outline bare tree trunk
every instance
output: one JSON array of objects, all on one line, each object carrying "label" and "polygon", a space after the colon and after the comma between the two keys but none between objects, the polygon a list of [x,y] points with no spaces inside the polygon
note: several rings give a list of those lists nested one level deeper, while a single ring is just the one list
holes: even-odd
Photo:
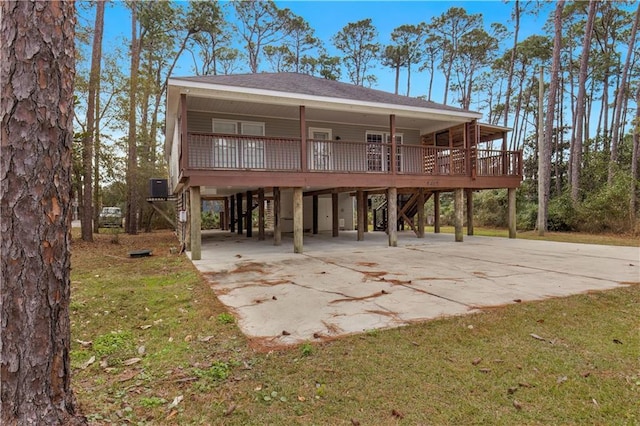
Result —
[{"label": "bare tree trunk", "polygon": [[556,124],[554,133],[555,135],[554,139],[555,157],[554,166],[555,188],[554,196],[559,196],[562,192],[562,175],[561,168],[563,156],[562,148],[564,121],[563,123],[564,96],[562,96],[564,83],[564,78],[561,78],[557,95],[556,102],[559,106],[556,111],[556,118],[555,116]]},{"label": "bare tree trunk", "polygon": [[520,134],[518,130],[518,125],[521,119],[520,117],[522,104],[523,88],[524,83],[526,76],[526,72],[524,64],[523,64],[521,72],[521,76],[519,84],[516,107],[514,113],[514,132],[512,132],[510,145],[512,150],[516,150],[519,146]]},{"label": "bare tree trunk", "polygon": [[87,128],[83,140],[83,147],[82,151],[83,163],[83,199],[85,202],[82,215],[81,228],[82,240],[87,241],[93,241],[93,208],[92,204],[93,200],[93,152],[94,144],[96,112],[95,101],[97,94],[96,88],[100,78],[102,37],[104,25],[104,15],[105,1],[98,0],[96,7],[95,29],[93,43],[91,67],[89,81],[86,123]]},{"label": "bare tree trunk", "polygon": [[127,187],[126,232],[133,235],[137,234],[138,226],[137,215],[138,211],[137,170],[137,143],[136,120],[136,98],[139,62],[140,62],[140,47],[137,35],[137,4],[134,0],[132,3],[132,28],[131,51],[130,101],[129,110],[128,149],[128,165],[126,175]]},{"label": "bare tree trunk", "polygon": [[630,200],[630,207],[631,229],[635,231],[637,217],[636,213],[637,207],[637,195],[639,174],[638,173],[638,164],[640,153],[640,88],[638,88],[636,94],[636,104],[637,104],[633,135],[631,172],[632,178]]},{"label": "bare tree trunk", "polygon": [[430,102],[432,99],[432,93],[434,77],[435,69],[432,64],[429,80],[428,93],[427,98]]},{"label": "bare tree trunk", "polygon": [[605,152],[610,152],[609,124],[609,104],[608,100],[609,96],[609,72],[606,72],[604,77],[602,95],[602,103],[601,107],[603,112],[603,126],[602,131],[603,141],[602,150]]},{"label": "bare tree trunk", "polygon": [[395,89],[394,94],[398,95],[399,84],[400,68],[400,64],[398,63],[396,63],[394,68],[395,74]]},{"label": "bare tree trunk", "polygon": [[509,72],[505,97],[505,102],[503,124],[506,127],[508,124],[508,119],[510,104],[510,98],[511,94],[513,77],[516,54],[518,41],[519,30],[520,24],[520,9],[519,0],[515,0],[514,9],[515,26],[514,31],[514,44],[512,49],[509,68]]},{"label": "bare tree trunk", "polygon": [[582,49],[579,74],[578,91],[576,103],[575,126],[575,138],[572,145],[571,152],[571,197],[574,203],[578,201],[580,189],[580,176],[582,164],[583,140],[583,130],[586,117],[585,112],[585,100],[587,73],[593,27],[598,6],[598,1],[590,1],[589,8]]},{"label": "bare tree trunk", "polygon": [[94,168],[93,166],[94,176],[93,181],[94,187],[93,194],[94,198],[93,207],[93,232],[98,233],[99,229],[100,195],[100,171],[101,145],[100,138],[100,120],[101,116],[100,111],[101,106],[100,97],[101,90],[100,87],[100,79],[98,79],[96,87],[95,107],[96,115],[95,121],[94,152]]},{"label": "bare tree trunk", "polygon": [[540,152],[538,168],[538,205],[537,230],[539,235],[544,235],[547,229],[548,206],[550,186],[550,174],[551,148],[553,133],[553,125],[555,114],[555,104],[558,88],[559,79],[560,61],[562,34],[562,13],[565,1],[561,0],[556,3],[554,20],[555,34],[554,38],[553,57],[550,86],[548,96],[548,102],[545,120],[544,136],[542,146],[540,146]]},{"label": "bare tree trunk", "polygon": [[451,72],[452,65],[450,64],[448,68],[445,73],[445,85],[444,90],[443,104],[447,105],[447,101],[448,97],[449,87]]},{"label": "bare tree trunk", "polygon": [[411,61],[409,61],[407,65],[407,92],[406,96],[410,96],[410,91],[411,73]]},{"label": "bare tree trunk", "polygon": [[615,170],[615,165],[618,161],[619,129],[621,125],[621,120],[622,110],[626,93],[628,76],[629,69],[634,50],[636,36],[640,19],[640,4],[638,4],[628,45],[628,49],[616,97],[614,117],[612,128],[611,148],[608,175],[608,183],[611,185]]},{"label": "bare tree trunk", "polygon": [[86,420],[76,413],[76,402],[70,387],[70,255],[71,189],[75,59],[74,44],[75,6],[71,1],[48,2],[5,1],[0,3],[0,55],[3,59],[0,71],[1,92],[0,109],[2,119],[0,137],[2,152],[0,159],[0,277],[2,289],[0,296],[0,322],[3,326],[0,346],[0,423],[4,425],[31,425],[86,424]]}]

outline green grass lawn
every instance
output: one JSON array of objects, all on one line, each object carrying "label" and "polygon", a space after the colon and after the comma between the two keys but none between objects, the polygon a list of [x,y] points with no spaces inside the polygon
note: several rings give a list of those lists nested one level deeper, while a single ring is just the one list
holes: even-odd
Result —
[{"label": "green grass lawn", "polygon": [[[640,247],[640,238],[631,234],[627,235],[611,234],[589,234],[574,232],[546,232],[544,236],[538,236],[535,231],[517,231],[517,238],[521,239],[542,240],[562,242],[590,244],[597,244],[623,246],[633,246]],[[496,228],[474,227],[474,235],[480,236],[501,237],[508,238],[508,229]],[[441,226],[441,233],[454,233],[454,226]],[[425,233],[434,233],[433,226],[425,226]],[[467,231],[464,227],[464,237]]]},{"label": "green grass lawn", "polygon": [[[439,424],[629,424],[640,424],[640,286],[488,309],[471,315],[439,319],[397,329],[370,332],[320,344],[310,343],[265,353],[258,342],[248,341],[240,332],[231,313],[226,311],[184,255],[169,253],[178,243],[169,231],[135,236],[98,235],[94,244],[72,241],[72,385],[84,414],[95,424],[354,425]],[[153,249],[152,257],[129,259],[128,251],[143,248]]]}]

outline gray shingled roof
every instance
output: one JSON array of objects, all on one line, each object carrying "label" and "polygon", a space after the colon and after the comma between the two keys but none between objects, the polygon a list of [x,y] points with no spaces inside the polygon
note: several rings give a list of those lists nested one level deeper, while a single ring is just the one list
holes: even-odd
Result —
[{"label": "gray shingled roof", "polygon": [[259,73],[251,74],[181,77],[174,77],[173,80],[179,80],[237,87],[271,90],[280,92],[354,100],[364,102],[382,103],[405,106],[471,113],[475,111],[468,111],[458,108],[421,99],[398,95],[378,90],[362,87],[347,83],[320,78],[304,74],[292,73]]}]

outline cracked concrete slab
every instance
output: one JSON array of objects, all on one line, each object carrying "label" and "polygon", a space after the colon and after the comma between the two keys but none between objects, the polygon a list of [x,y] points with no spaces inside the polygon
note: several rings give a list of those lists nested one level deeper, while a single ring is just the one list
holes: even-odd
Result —
[{"label": "cracked concrete slab", "polygon": [[193,262],[207,279],[218,297],[235,315],[242,330],[249,338],[259,339],[263,345],[274,347],[378,329],[395,327],[444,316],[465,314],[481,308],[608,289],[640,282],[640,249],[636,247],[619,247],[466,236],[463,243],[453,243],[453,236],[445,234],[429,234],[419,240],[411,232],[400,232],[398,248],[389,248],[385,233],[367,233],[364,241],[356,241],[355,232],[341,232],[340,236],[304,234],[305,254],[292,254],[292,240],[284,236],[282,246],[274,247],[271,240],[261,241],[219,231],[208,231],[203,234],[202,260]]}]

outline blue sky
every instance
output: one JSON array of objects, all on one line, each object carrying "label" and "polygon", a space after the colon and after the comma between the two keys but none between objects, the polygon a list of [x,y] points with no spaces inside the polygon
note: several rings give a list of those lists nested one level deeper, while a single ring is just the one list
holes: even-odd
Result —
[{"label": "blue sky", "polygon": [[[308,1],[275,1],[280,8],[289,8],[296,14],[303,17],[316,30],[316,36],[323,40],[330,53],[339,54],[331,44],[331,37],[349,23],[368,18],[372,19],[373,24],[378,30],[380,43],[387,45],[392,29],[404,24],[417,24],[424,21],[428,22],[435,16],[440,15],[453,6],[465,8],[468,13],[479,13],[483,15],[484,24],[488,28],[492,22],[500,22],[511,28],[510,18],[513,2],[495,1]],[[122,1],[112,1],[107,8],[105,18],[105,50],[118,46],[127,47],[130,34],[130,16]],[[521,40],[534,33],[541,33],[552,6],[548,4],[538,16],[525,15],[521,21]],[[378,81],[374,88],[391,92],[394,90],[394,73],[390,69],[377,66],[373,73],[378,76]],[[411,91],[412,96],[426,95],[428,80],[427,74],[417,72],[417,67],[412,70]],[[173,75],[193,75],[191,55],[184,55]],[[435,82],[433,97],[435,101],[441,100],[443,91],[441,80],[437,78]],[[400,93],[406,86],[406,78],[402,74],[400,82]],[[508,39],[504,42],[510,47],[512,40]],[[93,21],[84,11],[83,15]]]}]

